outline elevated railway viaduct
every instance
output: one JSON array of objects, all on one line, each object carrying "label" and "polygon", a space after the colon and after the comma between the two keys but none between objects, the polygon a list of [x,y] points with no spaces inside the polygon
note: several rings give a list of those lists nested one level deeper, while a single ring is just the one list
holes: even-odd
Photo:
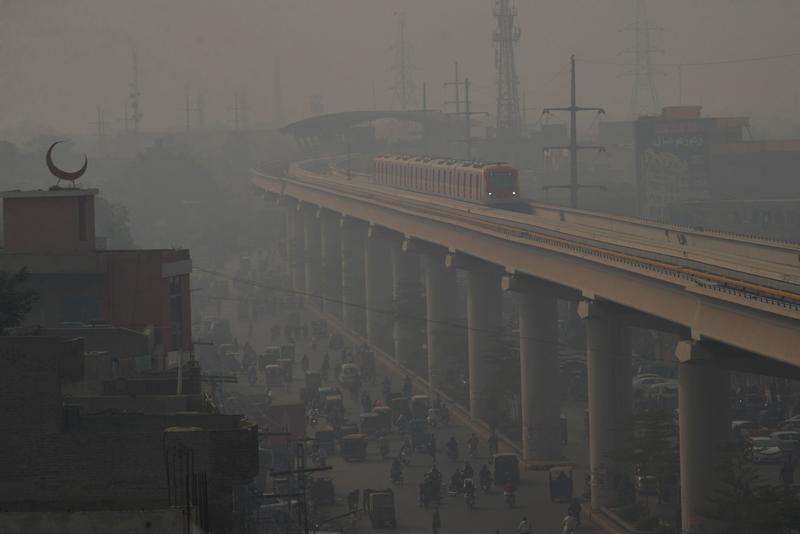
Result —
[{"label": "elevated railway viaduct", "polygon": [[487,361],[501,349],[503,291],[514,292],[518,297],[523,456],[528,462],[560,459],[557,301],[572,301],[585,324],[588,382],[593,510],[616,504],[617,496],[611,483],[618,475],[630,475],[631,466],[618,458],[627,443],[632,409],[631,353],[627,327],[635,326],[678,333],[679,407],[682,518],[684,529],[707,522],[704,512],[719,484],[718,460],[730,433],[729,371],[738,370],[796,378],[800,367],[800,246],[544,205],[532,205],[528,214],[486,208],[478,205],[378,186],[361,176],[348,177],[317,162],[294,163],[284,177],[253,173],[254,187],[290,205],[287,228],[292,258],[294,289],[308,293],[310,304],[341,318],[348,328],[383,349],[408,368],[418,356],[409,342],[415,323],[397,312],[399,298],[424,286],[426,353],[423,357],[430,387],[437,390],[453,379],[453,338],[459,336],[456,271],[467,272],[467,339],[470,415],[477,420],[489,421],[491,392],[501,387],[487,371]]}]

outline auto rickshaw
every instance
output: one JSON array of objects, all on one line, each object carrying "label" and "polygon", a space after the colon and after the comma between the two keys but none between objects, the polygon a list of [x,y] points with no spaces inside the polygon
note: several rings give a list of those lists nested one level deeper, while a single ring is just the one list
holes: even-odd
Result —
[{"label": "auto rickshaw", "polygon": [[549,488],[551,501],[556,502],[568,502],[572,500],[573,494],[573,466],[559,466],[550,469],[549,474]]},{"label": "auto rickshaw", "polygon": [[279,357],[289,359],[293,362],[295,355],[295,344],[285,344],[280,347],[281,355]]},{"label": "auto rickshaw", "polygon": [[373,528],[381,526],[388,526],[392,528],[396,528],[396,520],[394,502],[394,495],[391,489],[377,491],[369,490],[369,493],[366,502],[367,511]]},{"label": "auto rickshaw", "polygon": [[494,454],[492,461],[494,469],[494,481],[496,486],[503,486],[509,482],[514,486],[518,486],[520,478],[519,467],[519,460],[516,454],[510,453]]},{"label": "auto rickshaw", "polygon": [[343,420],[338,430],[338,436],[342,437],[353,434],[360,434],[358,425],[352,422],[347,420]]},{"label": "auto rickshaw", "polygon": [[324,405],[326,399],[331,396],[341,396],[341,390],[337,387],[326,386],[322,386],[317,388],[317,400],[319,404]]},{"label": "auto rickshaw", "polygon": [[427,395],[415,395],[411,397],[411,409],[412,417],[417,418],[427,418],[428,414],[428,410],[431,406],[430,399]]},{"label": "auto rickshaw", "polygon": [[385,406],[377,406],[373,408],[372,412],[378,416],[378,423],[381,434],[387,434],[391,433],[392,427],[392,412],[390,408]]},{"label": "auto rickshaw", "polygon": [[315,433],[315,438],[319,447],[324,449],[329,456],[335,452],[336,431],[330,426],[318,429]]},{"label": "auto rickshaw", "polygon": [[341,440],[340,445],[343,458],[347,461],[364,460],[366,457],[368,438],[365,434],[350,434],[345,436]]},{"label": "auto rickshaw", "polygon": [[293,360],[286,358],[282,358],[278,360],[278,365],[280,365],[284,372],[287,382],[292,382],[293,372]]},{"label": "auto rickshaw", "polygon": [[265,367],[265,378],[267,386],[281,386],[285,384],[285,373],[283,369],[280,365],[276,364],[270,364]]},{"label": "auto rickshaw", "polygon": [[406,397],[400,396],[396,396],[391,399],[390,407],[392,411],[393,417],[395,419],[402,414],[408,417],[410,416],[409,399]]},{"label": "auto rickshaw", "polygon": [[427,448],[430,441],[430,435],[427,431],[427,423],[425,419],[412,419],[409,423],[407,428],[408,432],[411,437],[412,448],[416,451],[420,450],[424,452]]},{"label": "auto rickshaw", "polygon": [[376,436],[380,434],[380,419],[378,415],[373,412],[360,414],[360,429],[362,433],[372,437]]},{"label": "auto rickshaw", "polygon": [[341,395],[330,395],[325,398],[323,409],[325,413],[330,417],[344,417],[344,412],[343,400]]},{"label": "auto rickshaw", "polygon": [[306,372],[305,381],[306,390],[310,392],[317,392],[321,384],[321,376],[319,372],[311,372]]}]

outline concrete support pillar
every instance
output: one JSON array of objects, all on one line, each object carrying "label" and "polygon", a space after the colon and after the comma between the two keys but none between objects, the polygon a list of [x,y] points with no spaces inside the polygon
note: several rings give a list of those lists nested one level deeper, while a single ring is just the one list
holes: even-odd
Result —
[{"label": "concrete support pillar", "polygon": [[332,212],[322,210],[320,220],[322,247],[322,266],[324,274],[323,287],[324,299],[322,309],[338,318],[342,318],[342,267],[341,244],[340,216]]},{"label": "concrete support pillar", "polygon": [[321,310],[323,293],[324,279],[322,268],[321,229],[316,207],[306,207],[303,209],[304,229],[305,262],[306,302],[314,309]]},{"label": "concrete support pillar", "polygon": [[[727,451],[730,429],[730,372],[710,365],[681,358],[679,344],[679,357],[683,363],[679,363],[679,421],[682,529],[685,533],[704,532],[713,533],[722,531],[722,526],[708,519],[706,510],[713,507],[712,499],[720,488],[720,467]],[[692,344],[692,342],[681,342],[681,344]]]},{"label": "concrete support pillar", "polygon": [[595,301],[581,301],[578,308],[579,316],[586,321],[586,338],[588,377],[591,491],[591,506],[593,510],[617,504],[618,496],[613,482],[619,477],[627,476],[632,483],[632,466],[619,456],[628,448],[632,414],[632,378],[630,344],[627,329],[622,318]]},{"label": "concrete support pillar", "polygon": [[468,328],[468,353],[470,412],[473,418],[481,419],[492,425],[496,424],[497,414],[493,413],[490,405],[494,395],[494,384],[486,369],[486,359],[496,355],[502,348],[501,334],[502,330],[502,303],[501,272],[489,265],[481,266],[469,270],[468,277],[467,318]]},{"label": "concrete support pillar", "polygon": [[343,321],[348,328],[359,335],[366,336],[366,315],[365,308],[366,304],[365,285],[365,251],[367,227],[365,223],[349,218],[343,218],[341,224],[342,284],[343,310]]},{"label": "concrete support pillar", "polygon": [[558,351],[558,326],[557,299],[553,294],[543,290],[519,292],[520,360],[523,456],[526,461],[535,460],[552,460],[562,457],[563,449],[561,440],[559,370],[557,357]]},{"label": "concrete support pillar", "polygon": [[393,339],[393,272],[391,250],[391,245],[387,234],[374,227],[369,227],[366,249],[365,268],[366,288],[366,334],[370,343],[391,354],[394,348]]},{"label": "concrete support pillar", "polygon": [[291,236],[291,253],[290,260],[291,264],[292,284],[295,291],[302,292],[306,292],[305,261],[305,230],[304,217],[299,205],[290,210],[292,235]]},{"label": "concrete support pillar", "polygon": [[425,277],[427,316],[428,383],[433,388],[441,390],[448,380],[453,380],[456,376],[457,360],[457,339],[459,334],[458,323],[458,316],[456,308],[457,296],[456,270],[445,266],[445,252],[428,251],[423,256]]},{"label": "concrete support pillar", "polygon": [[421,279],[419,255],[411,251],[406,251],[401,243],[394,243],[391,248],[391,253],[393,265],[393,294],[395,315],[393,331],[394,343],[394,354],[398,363],[406,367],[418,370],[421,355],[420,336],[421,327],[420,320]]}]

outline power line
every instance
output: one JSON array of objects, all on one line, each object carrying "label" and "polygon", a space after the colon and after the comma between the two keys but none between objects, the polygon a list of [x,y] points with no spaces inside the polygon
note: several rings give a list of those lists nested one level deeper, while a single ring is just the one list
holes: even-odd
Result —
[{"label": "power line", "polygon": [[[398,318],[419,322],[428,322],[432,324],[468,332],[477,332],[498,335],[497,330],[491,329],[471,327],[467,324],[440,320],[431,320],[426,317],[399,313],[397,311],[349,302],[345,303],[344,300],[331,298],[321,294],[304,291],[281,286],[273,286],[212,270],[196,267],[192,270],[259,288],[292,295],[320,299],[328,303],[345,305],[350,307]],[[578,352],[587,350],[587,348],[571,345],[557,341],[529,336],[520,336],[520,340],[532,341],[547,346]],[[214,300],[238,302],[252,302],[260,300],[253,298],[215,297],[204,295],[197,295],[210,300]],[[598,351],[594,351],[609,357],[618,358],[627,358],[629,355],[608,351]],[[666,361],[671,364],[676,362]]]},{"label": "power line", "polygon": [[[652,66],[659,67],[697,67],[747,63],[754,62],[770,61],[800,57],[800,52],[790,52],[790,53],[742,58],[738,58],[692,62],[678,62],[652,63]],[[609,59],[595,58],[577,58],[577,62],[590,63],[620,66],[629,66],[629,64]]]}]

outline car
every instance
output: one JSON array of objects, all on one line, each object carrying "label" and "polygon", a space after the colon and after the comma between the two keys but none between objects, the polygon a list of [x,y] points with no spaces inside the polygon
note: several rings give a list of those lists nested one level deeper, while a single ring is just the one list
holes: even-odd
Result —
[{"label": "car", "polygon": [[754,436],[748,438],[745,444],[745,458],[755,463],[777,463],[783,461],[784,454],[779,445],[778,441],[769,437],[759,436]]},{"label": "car", "polygon": [[792,453],[799,450],[800,444],[800,431],[778,431],[770,434],[769,437],[777,441],[779,446],[784,453]]},{"label": "car", "polygon": [[747,420],[735,420],[731,422],[731,430],[734,435],[738,437],[744,437],[757,430],[758,426],[755,422]]}]

